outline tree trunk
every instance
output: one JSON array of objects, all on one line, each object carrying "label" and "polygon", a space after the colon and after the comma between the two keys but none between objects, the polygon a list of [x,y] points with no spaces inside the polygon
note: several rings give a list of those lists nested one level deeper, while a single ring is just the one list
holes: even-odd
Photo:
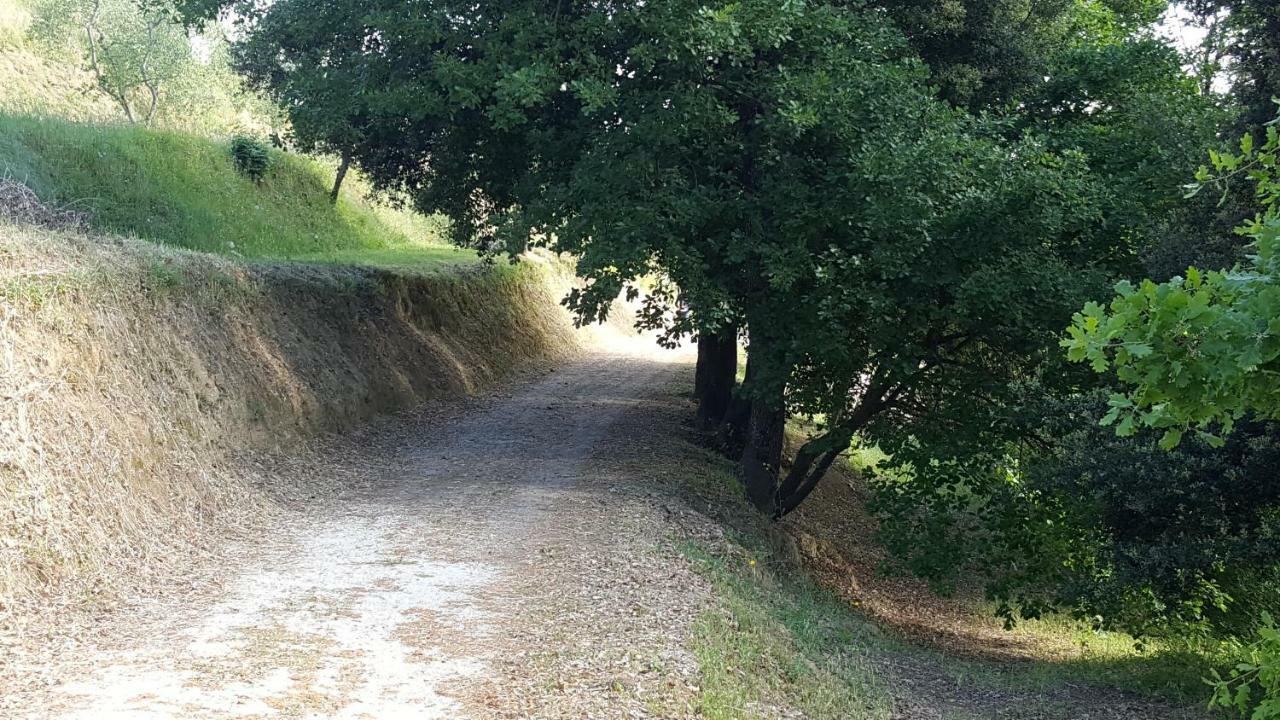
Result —
[{"label": "tree trunk", "polygon": [[837,457],[848,448],[855,434],[865,427],[887,404],[882,392],[875,392],[872,398],[864,398],[850,414],[842,418],[835,419],[836,424],[821,436],[807,440],[797,452],[787,476],[779,483],[778,502],[775,512],[775,520],[795,510],[818,485]]},{"label": "tree trunk", "polygon": [[737,329],[727,328],[718,333],[700,336],[698,347],[698,368],[695,380],[695,391],[699,400],[698,417],[701,427],[714,428],[724,419],[733,398],[737,368]]},{"label": "tree trunk", "polygon": [[795,458],[792,466],[785,479],[779,484],[777,505],[774,509],[774,518],[779,519],[797,508],[817,486],[840,453],[840,449],[831,449],[824,451],[817,451],[813,446],[815,442],[811,440],[803,445]]},{"label": "tree trunk", "polygon": [[778,506],[778,475],[781,464],[785,418],[785,412],[780,402],[775,403],[763,398],[757,397],[752,401],[749,421],[746,432],[746,441],[741,460],[742,478],[748,497],[755,506],[763,512],[776,517]]},{"label": "tree trunk", "polygon": [[336,204],[341,186],[350,167],[351,159],[349,153],[343,153],[340,164],[337,170],[334,184],[329,195],[330,204]]},{"label": "tree trunk", "polygon": [[[778,473],[780,469],[786,416],[782,383],[763,382],[753,374],[749,397],[750,405],[740,463],[743,482],[749,499],[763,512],[773,515],[776,509]],[[755,372],[761,372],[768,367],[766,343],[760,335],[752,335],[748,350],[748,361]]]},{"label": "tree trunk", "polygon": [[739,459],[745,446],[747,427],[750,419],[751,405],[749,388],[755,376],[754,369],[759,363],[753,364],[749,354],[743,383],[732,392],[728,406],[716,431],[716,441],[728,458]]},{"label": "tree trunk", "polygon": [[695,375],[693,397],[700,402],[706,391],[710,370],[713,363],[714,349],[714,337],[706,335],[699,335],[697,343],[697,358],[695,368]]}]

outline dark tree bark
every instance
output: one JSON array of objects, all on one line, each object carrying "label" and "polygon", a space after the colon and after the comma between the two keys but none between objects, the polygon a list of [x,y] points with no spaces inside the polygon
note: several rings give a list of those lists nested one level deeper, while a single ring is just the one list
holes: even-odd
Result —
[{"label": "dark tree bark", "polygon": [[698,339],[693,397],[700,401],[706,391],[710,370],[713,363],[714,347],[714,337],[701,334]]},{"label": "dark tree bark", "polygon": [[743,481],[748,497],[756,507],[763,512],[776,517],[778,506],[778,475],[781,464],[785,418],[785,411],[779,406],[758,397],[752,403],[741,464]]},{"label": "dark tree bark", "polygon": [[791,468],[778,487],[778,499],[774,509],[774,518],[779,519],[797,508],[817,486],[840,453],[839,449],[816,452],[810,449],[811,443],[806,443],[797,454]]},{"label": "dark tree bark", "polygon": [[778,519],[795,510],[818,485],[836,459],[850,444],[855,434],[861,430],[881,411],[891,404],[885,397],[884,387],[874,383],[869,393],[847,417],[841,419],[823,435],[808,440],[800,447],[786,476],[778,483],[778,500],[773,517]]},{"label": "dark tree bark", "polygon": [[330,204],[336,204],[338,198],[341,186],[349,169],[351,162],[351,158],[349,154],[345,153],[341,156],[341,161],[336,174],[335,181],[329,195]]},{"label": "dark tree bark", "polygon": [[750,419],[751,405],[749,388],[755,376],[753,363],[748,352],[747,364],[743,383],[734,389],[727,408],[716,431],[716,441],[726,456],[735,459],[740,459],[745,445],[747,428]]},{"label": "dark tree bark", "polygon": [[738,359],[736,329],[725,329],[718,333],[700,336],[698,347],[698,368],[695,380],[695,391],[699,400],[698,418],[703,428],[713,428],[719,425],[724,419],[734,395]]},{"label": "dark tree bark", "polygon": [[[786,416],[782,385],[761,384],[757,378],[753,378],[753,387],[749,389],[750,407],[744,435],[744,445],[740,462],[743,484],[752,503],[763,512],[774,516],[777,504],[777,484],[781,463]],[[748,363],[756,370],[766,366],[767,345],[761,336],[753,335],[748,350]]]}]

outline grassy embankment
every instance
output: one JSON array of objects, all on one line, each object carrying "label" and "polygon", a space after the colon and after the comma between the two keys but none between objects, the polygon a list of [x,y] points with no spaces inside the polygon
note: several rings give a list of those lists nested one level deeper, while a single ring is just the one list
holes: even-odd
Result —
[{"label": "grassy embankment", "polygon": [[473,255],[442,243],[440,221],[369,202],[356,182],[348,185],[336,205],[327,200],[333,170],[307,158],[275,151],[264,180],[255,184],[236,171],[225,140],[109,123],[79,123],[55,118],[0,114],[0,177],[27,185],[48,205],[85,214],[89,231],[50,230],[0,223],[0,398],[0,463],[7,467],[0,495],[0,625],[52,612],[55,606],[99,606],[164,568],[175,568],[230,527],[255,526],[283,494],[317,492],[320,488],[280,490],[269,476],[235,459],[242,453],[292,452],[311,439],[432,398],[469,394],[531,362],[558,356],[575,344],[559,299],[564,270],[533,263],[484,270]]},{"label": "grassy embankment", "polygon": [[401,270],[429,270],[475,262],[475,254],[454,248],[441,240],[441,220],[368,202],[355,182],[346,188],[336,205],[327,199],[332,170],[309,158],[273,151],[270,169],[258,184],[236,172],[226,142],[174,132],[119,125],[80,124],[54,119],[0,115],[0,175],[26,184],[46,203],[87,213],[94,230],[138,237],[162,244],[249,259],[280,259],[378,266]]},{"label": "grassy embankment", "polygon": [[235,84],[222,78],[203,95],[178,99],[168,96],[158,123],[169,129],[153,130],[123,124],[120,109],[94,86],[93,76],[75,59],[34,43],[28,35],[33,16],[22,0],[0,0],[0,177],[25,183],[46,203],[88,212],[93,230],[128,235],[172,246],[252,259],[285,259],[379,266],[402,271],[432,269],[473,262],[474,256],[442,241],[442,221],[367,201],[358,177],[349,177],[339,202],[332,206],[326,197],[335,169],[324,161],[273,151],[270,171],[258,185],[234,171],[226,137],[235,128],[261,128],[272,119],[260,117],[262,100],[229,92]]},{"label": "grassy embankment", "polygon": [[304,487],[280,486],[270,466],[296,458],[311,440],[432,399],[470,395],[523,367],[562,356],[575,342],[560,296],[558,271],[529,262],[502,272],[474,271],[403,274],[369,268],[238,261],[117,236],[26,227],[0,223],[0,427],[0,624],[11,628],[64,607],[99,607],[157,576],[176,571],[228,532],[259,526],[276,507],[325,495],[339,479],[318,477]]}]

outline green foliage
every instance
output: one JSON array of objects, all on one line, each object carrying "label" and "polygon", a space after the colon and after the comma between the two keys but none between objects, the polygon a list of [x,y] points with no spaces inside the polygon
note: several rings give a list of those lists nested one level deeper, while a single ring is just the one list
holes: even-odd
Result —
[{"label": "green foliage", "polygon": [[1263,613],[1263,625],[1258,631],[1256,640],[1240,650],[1240,659],[1224,676],[1215,669],[1207,682],[1214,688],[1210,706],[1235,710],[1253,720],[1273,720],[1280,717],[1280,628],[1269,613]]},{"label": "green foliage", "polygon": [[1178,188],[1202,161],[1204,148],[1216,142],[1216,132],[1230,116],[1203,95],[1183,70],[1180,54],[1169,45],[1141,35],[1081,42],[1053,56],[1047,80],[1024,94],[1022,127],[1032,126],[1045,135],[1051,148],[1059,152],[1076,151],[1083,154],[1091,170],[1107,182],[1101,210],[1110,232],[1127,237],[1137,251],[1121,246],[1123,254],[1094,258],[1118,276],[1136,276],[1143,270],[1134,263],[1168,241],[1170,225],[1186,221],[1185,202]]},{"label": "green foliage", "polygon": [[[944,100],[971,109],[1020,114],[1026,110],[1018,107],[1028,93],[1037,94],[1040,86],[1054,83],[1063,69],[1062,55],[1089,44],[1123,42],[1156,21],[1168,3],[1164,0],[1056,0],[1028,3],[1017,0],[872,0],[871,5],[884,9],[904,32],[914,49],[931,69],[931,80]],[[1116,77],[1125,78],[1139,68],[1124,68]]]},{"label": "green foliage", "polygon": [[1087,361],[1098,373],[1113,370],[1130,391],[1113,395],[1103,423],[1115,426],[1119,435],[1132,435],[1140,426],[1162,430],[1162,446],[1175,447],[1190,430],[1212,444],[1222,443],[1214,428],[1226,433],[1249,412],[1268,418],[1280,418],[1280,396],[1276,396],[1274,374],[1280,366],[1280,213],[1276,207],[1280,186],[1275,173],[1280,137],[1274,125],[1267,128],[1265,144],[1255,148],[1252,134],[1242,137],[1239,154],[1211,152],[1212,169],[1200,168],[1192,192],[1208,184],[1220,185],[1235,176],[1246,175],[1254,182],[1263,211],[1236,231],[1250,239],[1254,253],[1248,265],[1207,273],[1194,268],[1166,283],[1117,284],[1117,297],[1106,307],[1091,302],[1075,317],[1063,345],[1073,361]]},{"label": "green foliage", "polygon": [[[315,12],[310,3],[295,2],[273,7],[271,13],[235,13],[230,18],[243,24],[247,39],[232,46],[228,59],[238,72],[286,113],[290,122],[280,137],[290,146],[304,152],[329,154],[347,158],[353,157],[371,133],[378,133],[377,120],[386,110],[379,95],[369,92],[378,78],[367,75],[363,60],[379,41],[367,35],[366,18],[356,11],[341,18],[345,32],[330,33],[333,15]],[[195,17],[198,3],[189,3],[188,11]],[[325,37],[325,42],[309,43],[312,36]]]},{"label": "green foliage", "polygon": [[1280,20],[1272,0],[1187,0],[1181,4],[1198,17],[1205,33],[1200,51],[1194,58],[1197,73],[1207,92],[1220,77],[1229,84],[1231,96],[1240,109],[1236,128],[1253,128],[1268,122],[1276,113],[1271,99],[1280,94]]},{"label": "green foliage", "polygon": [[[271,133],[283,124],[280,111],[268,99],[244,87],[242,79],[231,70],[227,43],[220,26],[212,25],[201,33],[189,33],[172,19],[172,12],[160,4],[110,0],[98,3],[98,39],[109,43],[114,55],[98,53],[99,72],[110,63],[126,65],[126,73],[95,74],[84,21],[94,5],[90,0],[40,0],[31,4],[37,11],[34,19],[25,7],[0,6],[0,113],[47,116],[85,122],[114,121],[131,116],[140,123],[151,116],[150,124],[206,135],[224,135],[234,132]],[[154,46],[144,68],[128,65],[126,55],[137,61],[136,51],[145,54],[147,42]],[[159,22],[150,41],[137,23],[148,19]],[[17,38],[7,49],[3,40],[6,32]],[[144,69],[152,87],[141,80]],[[133,38],[128,44],[121,37]]]},{"label": "green foliage", "polygon": [[[1210,151],[1211,168],[1202,166],[1189,190],[1192,195],[1212,186],[1228,197],[1227,183],[1239,175],[1251,179],[1262,212],[1236,230],[1249,239],[1252,252],[1247,265],[1205,273],[1193,267],[1165,283],[1117,284],[1117,297],[1106,307],[1090,302],[1074,319],[1063,344],[1071,360],[1087,362],[1099,373],[1112,371],[1129,389],[1112,395],[1102,422],[1124,438],[1143,431],[1161,433],[1159,445],[1168,451],[1193,441],[1228,451],[1241,432],[1237,425],[1250,415],[1268,419],[1280,418],[1280,401],[1275,391],[1274,375],[1280,365],[1280,216],[1280,179],[1276,179],[1280,136],[1273,123],[1266,128],[1265,141],[1257,147],[1252,133],[1242,136],[1238,153]],[[1215,674],[1213,703],[1265,718],[1280,716],[1280,663],[1276,663],[1277,634],[1268,614],[1261,639],[1227,679]],[[1240,494],[1238,502],[1269,522],[1238,543],[1264,558],[1248,565],[1268,574],[1274,603],[1276,552],[1277,485],[1271,470],[1262,485]],[[1220,505],[1207,514],[1221,528],[1238,514]],[[1270,456],[1254,446],[1255,457],[1227,462],[1230,469]],[[1224,594],[1218,605],[1223,610],[1231,598]],[[1218,567],[1238,569],[1227,558]],[[1189,430],[1195,432],[1195,441],[1184,440]]]},{"label": "green foliage", "polygon": [[343,148],[382,186],[412,190],[421,209],[445,211],[454,221],[455,241],[489,252],[516,252],[543,243],[574,254],[586,283],[568,301],[587,322],[601,317],[615,296],[656,271],[671,281],[650,294],[645,321],[673,336],[746,320],[757,359],[756,392],[766,403],[832,420],[815,449],[835,452],[862,428],[904,453],[911,442],[923,452],[958,452],[978,434],[1001,431],[990,419],[1008,399],[1013,382],[1050,353],[1071,309],[1102,287],[1095,258],[1124,256],[1132,247],[1129,229],[1109,226],[1107,180],[1075,146],[1058,150],[1015,125],[967,116],[934,99],[926,69],[885,13],[834,3],[741,2],[712,8],[697,2],[561,7],[531,0],[458,16],[444,3],[283,1],[264,7],[232,2],[247,30],[236,52],[249,76],[291,107],[295,123]]},{"label": "green foliage", "polygon": [[1226,636],[1250,633],[1260,611],[1280,601],[1275,558],[1280,555],[1280,485],[1274,482],[1274,468],[1280,460],[1280,436],[1272,425],[1251,423],[1240,426],[1221,450],[1190,440],[1171,453],[1158,448],[1153,430],[1125,439],[1095,422],[1106,400],[1104,391],[1063,400],[1027,387],[1028,403],[1007,421],[1037,428],[1039,443],[998,449],[977,465],[988,471],[951,475],[957,482],[940,486],[888,477],[877,478],[879,511],[887,518],[881,535],[910,568],[929,577],[945,589],[965,579],[983,578],[986,591],[1006,619],[1037,617],[1049,610],[1065,611],[1098,627],[1148,637]]},{"label": "green foliage", "polygon": [[242,135],[234,135],[230,142],[230,151],[237,170],[242,174],[255,182],[261,182],[270,164],[270,156],[268,148],[265,144],[255,138]]},{"label": "green foliage", "polygon": [[301,257],[359,263],[361,251],[396,252],[397,265],[411,265],[416,252],[425,265],[468,261],[473,257],[441,243],[442,228],[438,222],[409,217],[410,213],[372,206],[346,195],[334,206],[326,198],[331,170],[303,157],[272,151],[272,163],[258,184],[237,173],[227,144],[180,133],[127,126],[89,126],[51,120],[0,116],[0,173],[28,184],[42,199],[89,213],[94,228],[133,235],[166,244],[218,253],[271,258]]}]

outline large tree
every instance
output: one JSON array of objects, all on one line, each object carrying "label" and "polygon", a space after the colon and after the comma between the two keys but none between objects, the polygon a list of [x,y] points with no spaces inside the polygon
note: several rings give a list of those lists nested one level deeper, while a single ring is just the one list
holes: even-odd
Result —
[{"label": "large tree", "polygon": [[[451,215],[457,242],[513,254],[538,243],[575,254],[584,285],[566,300],[585,322],[597,319],[642,275],[658,272],[671,284],[651,295],[646,319],[676,337],[695,332],[733,337],[742,326],[749,342],[742,463],[747,489],[760,507],[778,516],[799,505],[855,432],[891,438],[976,437],[970,430],[1006,432],[994,419],[1014,382],[1053,346],[1055,330],[1101,278],[1089,267],[1118,240],[1101,223],[1098,180],[1074,153],[1059,154],[1035,139],[1006,141],[1011,127],[968,115],[935,98],[928,70],[884,13],[840,3],[548,2],[483,3],[283,0],[268,6],[242,5],[242,57],[272,57],[244,67],[302,117],[342,116],[335,139],[352,123],[360,132],[349,152],[380,185],[408,191],[422,208]],[[792,413],[823,416],[823,432],[804,445],[789,473],[781,474],[783,422]]]}]

